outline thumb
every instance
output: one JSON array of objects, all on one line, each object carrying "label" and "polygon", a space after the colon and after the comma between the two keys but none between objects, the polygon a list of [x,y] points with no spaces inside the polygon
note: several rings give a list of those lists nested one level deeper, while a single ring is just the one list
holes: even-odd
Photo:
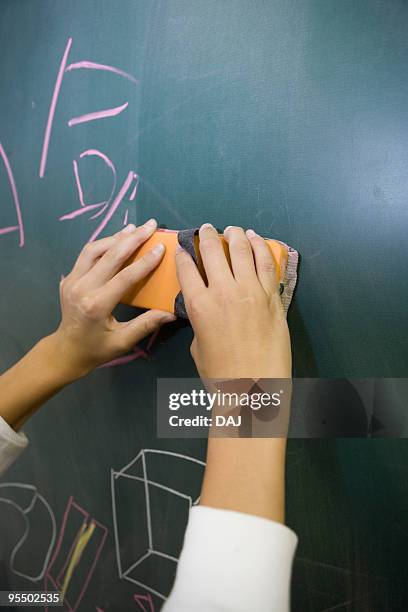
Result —
[{"label": "thumb", "polygon": [[120,340],[120,344],[130,348],[142,339],[155,331],[163,325],[163,324],[175,321],[176,317],[172,314],[168,312],[157,310],[149,310],[130,321],[120,324],[119,332]]}]

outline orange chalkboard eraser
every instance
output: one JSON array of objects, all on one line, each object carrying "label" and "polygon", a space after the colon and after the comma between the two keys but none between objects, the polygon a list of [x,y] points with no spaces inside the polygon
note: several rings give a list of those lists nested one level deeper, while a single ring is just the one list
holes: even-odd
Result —
[{"label": "orange chalkboard eraser", "polygon": [[[179,231],[158,229],[137,251],[127,263],[127,266],[140,258],[158,244],[163,243],[166,248],[165,254],[158,267],[154,270],[144,279],[135,285],[122,299],[122,303],[145,309],[158,309],[173,313],[178,317],[187,318],[182,296],[176,273],[175,256],[176,249],[179,244],[189,252],[195,260],[201,274],[205,279],[205,274],[199,251],[199,241],[197,229]],[[277,280],[281,288],[281,296],[284,307],[288,309],[296,283],[297,274],[298,252],[283,243],[275,240],[266,239],[275,261]],[[220,236],[224,250],[229,261],[228,243]]]}]

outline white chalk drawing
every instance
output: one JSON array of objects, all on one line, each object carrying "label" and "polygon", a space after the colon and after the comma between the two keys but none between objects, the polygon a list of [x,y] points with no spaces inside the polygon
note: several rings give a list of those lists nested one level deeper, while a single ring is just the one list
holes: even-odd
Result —
[{"label": "white chalk drawing", "polygon": [[[182,465],[186,468],[193,469],[197,468],[197,476],[201,479],[205,463],[193,457],[173,452],[153,449],[142,449],[134,459],[119,471],[111,470],[111,485],[113,521],[116,555],[119,577],[145,589],[162,600],[166,599],[168,593],[164,593],[145,581],[137,579],[137,571],[148,558],[165,559],[170,562],[171,567],[175,570],[178,558],[159,549],[156,542],[155,527],[152,523],[152,516],[151,493],[153,489],[162,491],[166,495],[174,496],[185,502],[185,520],[191,507],[198,502],[200,498],[195,498],[187,491],[181,491],[149,477],[149,459],[159,456],[162,463],[166,468],[173,463],[175,468],[179,470]],[[135,496],[139,495],[137,502],[143,505],[143,512],[145,516],[145,524],[138,524],[141,541],[145,540],[147,544],[145,552],[136,553],[133,562],[128,564],[124,557],[124,550],[121,546],[121,542],[126,542],[126,526],[121,526],[118,514],[118,484],[122,478],[135,483]]]},{"label": "white chalk drawing", "polygon": [[[24,524],[24,532],[13,549],[10,558],[10,570],[16,575],[24,578],[32,582],[36,582],[40,580],[44,577],[56,539],[56,522],[54,514],[50,506],[44,497],[39,493],[34,485],[12,482],[0,483],[0,503],[8,505],[14,508],[22,517]],[[39,572],[34,575],[30,575],[19,570],[16,566],[16,556],[26,541],[31,530],[36,528],[32,525],[30,519],[30,514],[38,505],[42,505],[45,510],[49,519],[50,529],[49,542],[46,544],[44,558],[41,559]],[[28,504],[24,505],[16,501],[16,497],[27,491],[32,494],[31,499]]]}]

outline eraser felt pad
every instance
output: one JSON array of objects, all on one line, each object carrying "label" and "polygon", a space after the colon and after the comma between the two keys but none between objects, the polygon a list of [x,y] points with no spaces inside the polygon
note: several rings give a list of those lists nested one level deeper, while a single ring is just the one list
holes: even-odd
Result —
[{"label": "eraser felt pad", "polygon": [[[205,279],[205,273],[199,250],[198,228],[178,231],[159,229],[143,244],[126,264],[128,265],[139,259],[158,244],[163,243],[166,248],[165,254],[158,267],[154,270],[144,279],[138,283],[122,298],[121,302],[127,304],[146,309],[158,309],[173,313],[177,316],[183,318],[188,318],[176,273],[175,256],[176,249],[179,244],[193,257],[203,278]],[[281,286],[281,297],[286,313],[290,304],[297,278],[298,253],[283,243],[275,240],[266,239],[275,261],[277,281]],[[220,236],[223,248],[227,258],[230,264],[228,245],[224,238]]]}]

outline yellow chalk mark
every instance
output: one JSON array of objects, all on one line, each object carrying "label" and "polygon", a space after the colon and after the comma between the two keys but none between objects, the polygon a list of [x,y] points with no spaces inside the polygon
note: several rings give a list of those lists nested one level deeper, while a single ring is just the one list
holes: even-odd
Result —
[{"label": "yellow chalk mark", "polygon": [[80,530],[78,540],[73,552],[65,575],[64,580],[62,587],[61,594],[62,598],[64,599],[75,569],[79,563],[84,550],[89,542],[89,541],[92,536],[95,529],[95,523],[91,522],[87,528],[86,523],[83,523]]}]

